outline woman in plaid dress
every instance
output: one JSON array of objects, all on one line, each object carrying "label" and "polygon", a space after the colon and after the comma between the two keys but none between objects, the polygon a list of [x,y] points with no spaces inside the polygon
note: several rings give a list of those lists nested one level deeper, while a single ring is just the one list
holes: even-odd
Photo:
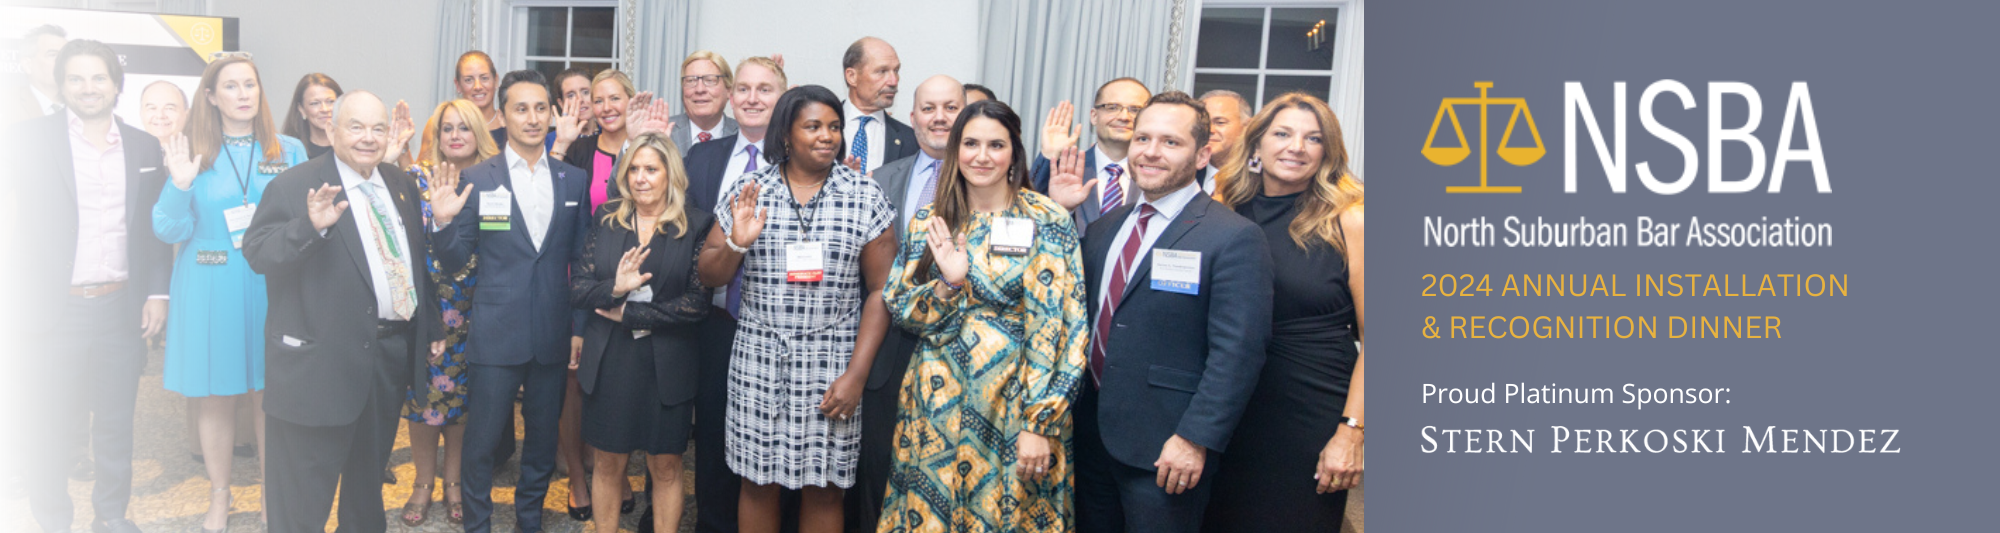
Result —
[{"label": "woman in plaid dress", "polygon": [[803,489],[800,531],[836,531],[841,527],[843,490],[853,485],[859,454],[861,389],[890,320],[880,293],[894,258],[897,243],[890,229],[896,211],[873,181],[836,162],[844,152],[842,104],[827,88],[809,85],[786,92],[776,104],[763,156],[770,165],[745,177],[716,206],[717,225],[704,247],[699,265],[704,285],[723,286],[743,267],[743,306],[731,360],[726,452],[728,466],[745,480],[738,507],[741,531],[778,531],[778,488]]}]

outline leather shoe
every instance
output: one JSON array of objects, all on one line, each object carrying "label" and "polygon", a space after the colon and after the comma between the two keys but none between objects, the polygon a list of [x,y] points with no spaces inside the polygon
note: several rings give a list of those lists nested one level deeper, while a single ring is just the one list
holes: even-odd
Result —
[{"label": "leather shoe", "polygon": [[134,523],[126,519],[121,518],[117,519],[95,521],[91,525],[91,529],[93,533],[142,533],[140,529]]},{"label": "leather shoe", "polygon": [[637,533],[654,533],[655,529],[653,524],[654,518],[654,510],[649,506],[640,518],[637,528]]}]

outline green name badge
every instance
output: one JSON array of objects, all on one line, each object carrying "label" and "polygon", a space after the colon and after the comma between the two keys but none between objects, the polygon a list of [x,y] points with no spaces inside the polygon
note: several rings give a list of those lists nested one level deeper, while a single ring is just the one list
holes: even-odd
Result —
[{"label": "green name badge", "polygon": [[483,231],[507,231],[511,229],[512,196],[510,192],[503,186],[494,190],[480,193],[479,203],[480,217],[479,229]]}]

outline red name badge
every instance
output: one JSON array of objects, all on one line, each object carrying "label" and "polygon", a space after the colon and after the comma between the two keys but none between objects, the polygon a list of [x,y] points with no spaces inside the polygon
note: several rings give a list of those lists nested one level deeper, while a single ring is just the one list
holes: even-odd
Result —
[{"label": "red name badge", "polygon": [[823,243],[815,242],[800,242],[786,245],[787,282],[818,282],[823,280],[824,274],[824,254]]}]

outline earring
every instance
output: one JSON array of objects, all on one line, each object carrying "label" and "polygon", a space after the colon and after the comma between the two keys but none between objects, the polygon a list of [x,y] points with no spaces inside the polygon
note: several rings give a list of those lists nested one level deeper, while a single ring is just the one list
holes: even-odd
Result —
[{"label": "earring", "polygon": [[1261,173],[1262,168],[1261,157],[1259,156],[1253,155],[1247,167],[1249,172],[1256,173]]}]

